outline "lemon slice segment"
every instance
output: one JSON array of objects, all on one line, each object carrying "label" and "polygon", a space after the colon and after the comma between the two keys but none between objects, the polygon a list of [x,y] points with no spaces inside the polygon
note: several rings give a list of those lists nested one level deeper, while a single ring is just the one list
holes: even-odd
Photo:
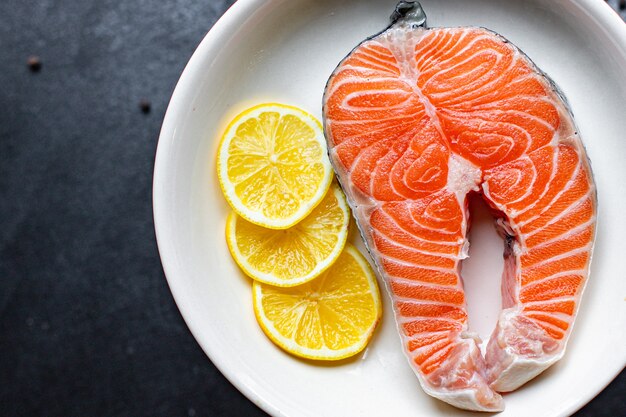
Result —
[{"label": "lemon slice segment", "polygon": [[236,116],[226,129],[219,145],[217,161],[218,179],[225,197],[236,213],[250,222],[267,228],[282,229],[290,227],[307,216],[322,199],[331,184],[332,170],[327,154],[326,144],[321,123],[310,114],[298,108],[276,103],[266,103],[248,109]]},{"label": "lemon slice segment", "polygon": [[253,279],[276,286],[292,286],[302,284],[316,277],[330,266],[339,256],[347,240],[350,211],[343,193],[338,185],[333,184],[320,204],[304,219],[289,229],[275,230],[261,227],[247,221],[233,212],[228,217],[226,225],[226,240],[232,256],[241,269]]},{"label": "lemon slice segment", "polygon": [[273,342],[286,351],[296,356],[318,360],[340,360],[354,355],[363,350],[371,338],[382,314],[380,295],[375,276],[368,263],[355,247],[348,244],[335,263],[325,272],[317,278],[305,284],[295,287],[284,288],[267,285],[254,281],[253,286],[253,301],[256,318],[264,332]]}]

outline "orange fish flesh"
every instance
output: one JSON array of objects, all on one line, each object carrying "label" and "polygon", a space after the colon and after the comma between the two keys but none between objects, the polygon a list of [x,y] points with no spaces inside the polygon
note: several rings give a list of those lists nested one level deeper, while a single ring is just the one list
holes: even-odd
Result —
[{"label": "orange fish flesh", "polygon": [[[424,12],[418,2],[399,2],[388,29],[358,45],[337,67],[327,83],[323,105],[324,125],[331,161],[355,215],[359,229],[391,297],[404,351],[425,392],[462,409],[499,412],[504,406],[500,393],[517,389],[563,356],[588,275],[596,224],[596,192],[589,162],[564,97],[556,87],[520,50],[498,34],[478,27],[426,28]],[[468,251],[468,193],[479,193],[492,208],[505,243],[501,313],[483,357],[478,336],[469,330],[460,266]]]}]

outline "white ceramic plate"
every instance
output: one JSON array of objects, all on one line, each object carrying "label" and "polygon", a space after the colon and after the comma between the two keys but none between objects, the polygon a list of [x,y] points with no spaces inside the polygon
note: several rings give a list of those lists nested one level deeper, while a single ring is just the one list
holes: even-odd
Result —
[{"label": "white ceramic plate", "polygon": [[[247,106],[271,100],[297,105],[320,117],[322,92],[326,81],[334,67],[359,41],[385,28],[396,0],[267,0],[240,0],[223,16],[201,43],[181,77],[168,108],[159,141],[154,178],[154,214],[160,254],[172,293],[191,331],[212,361],[240,391],[270,414],[284,416],[425,416],[465,414],[425,395],[402,354],[387,297],[383,321],[367,350],[355,359],[335,366],[316,365],[294,359],[274,346],[257,326],[252,309],[250,283],[230,258],[223,236],[226,215],[230,210],[220,193],[215,170],[216,143],[229,119]],[[518,391],[505,396],[506,410],[501,416],[567,416],[595,396],[626,364],[626,281],[624,277],[624,251],[626,192],[626,140],[624,136],[626,100],[626,27],[602,0],[553,0],[517,1],[485,0],[423,0],[430,26],[484,26],[504,35],[524,51],[559,84],[569,100],[592,162],[599,191],[599,226],[591,277],[568,350],[563,360]],[[500,303],[499,286],[503,249],[485,210],[479,203],[474,209],[471,256],[464,266],[471,326],[487,339],[495,323]]]}]

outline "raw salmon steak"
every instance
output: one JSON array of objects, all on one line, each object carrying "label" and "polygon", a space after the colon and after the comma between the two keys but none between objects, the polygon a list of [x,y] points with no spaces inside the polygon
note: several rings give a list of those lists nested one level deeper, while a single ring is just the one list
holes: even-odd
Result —
[{"label": "raw salmon steak", "polygon": [[[425,15],[419,3],[399,2],[388,29],[358,45],[335,69],[326,86],[323,105],[324,125],[331,160],[346,194],[365,242],[391,296],[403,349],[425,392],[455,406],[477,411],[500,411],[504,406],[500,393],[515,390],[563,356],[588,275],[596,221],[596,194],[590,166],[564,97],[555,86],[518,48],[496,33],[477,27],[425,28]],[[504,242],[505,264],[502,281],[502,311],[483,355],[479,336],[469,331],[460,263],[468,254],[468,193],[479,193],[493,210]]]}]

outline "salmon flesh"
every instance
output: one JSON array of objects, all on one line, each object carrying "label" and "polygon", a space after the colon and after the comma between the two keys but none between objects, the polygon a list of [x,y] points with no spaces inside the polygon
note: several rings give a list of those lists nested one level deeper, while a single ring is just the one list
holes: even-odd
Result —
[{"label": "salmon flesh", "polygon": [[[426,28],[426,18],[419,3],[401,1],[392,16],[392,23],[385,31],[362,42],[337,66],[327,83],[323,103],[324,125],[331,161],[355,215],[359,229],[391,297],[403,349],[425,392],[457,407],[481,411],[501,411],[504,406],[500,392],[514,391],[563,356],[588,275],[596,223],[596,191],[588,159],[565,99],[553,82],[510,42],[494,32],[476,27]],[[460,265],[468,252],[468,193],[479,193],[494,211],[497,225],[505,243],[502,285],[502,311],[483,355],[478,336],[469,331]]]}]

